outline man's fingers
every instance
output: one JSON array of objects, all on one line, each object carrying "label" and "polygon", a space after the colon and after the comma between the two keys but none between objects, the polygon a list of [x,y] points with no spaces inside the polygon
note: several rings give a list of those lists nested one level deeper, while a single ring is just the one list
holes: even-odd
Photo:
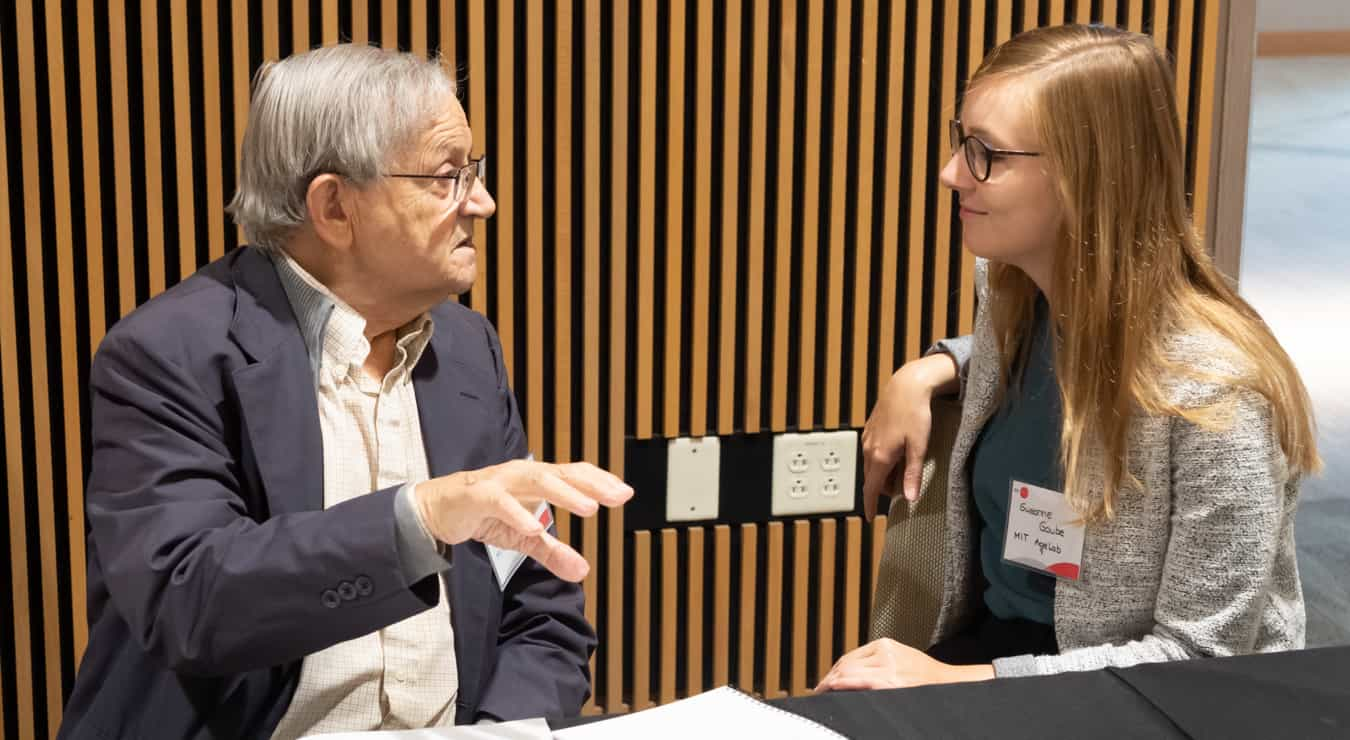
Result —
[{"label": "man's fingers", "polygon": [[571,485],[556,473],[557,467],[545,464],[534,464],[523,470],[520,477],[514,483],[513,492],[517,497],[527,501],[545,500],[554,505],[581,516],[590,516],[597,512],[599,505],[595,499],[583,493]]},{"label": "man's fingers", "polygon": [[601,504],[611,507],[622,505],[633,496],[633,489],[616,476],[591,464],[582,462],[553,465],[555,474],[560,478],[577,489],[593,498]]},{"label": "man's fingers", "polygon": [[904,471],[903,484],[905,498],[912,502],[917,500],[922,477],[923,464],[926,453],[926,440],[918,439],[910,439],[906,446],[906,463]]},{"label": "man's fingers", "polygon": [[523,554],[534,559],[559,578],[571,582],[580,582],[586,577],[590,569],[587,561],[571,547],[563,544],[546,531],[532,537],[527,538],[520,549]]}]

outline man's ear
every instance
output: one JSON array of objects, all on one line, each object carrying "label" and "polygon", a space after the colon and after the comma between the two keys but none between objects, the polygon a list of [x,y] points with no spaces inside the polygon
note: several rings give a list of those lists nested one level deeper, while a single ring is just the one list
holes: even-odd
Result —
[{"label": "man's ear", "polygon": [[350,247],[353,240],[354,226],[352,207],[348,184],[340,176],[325,172],[312,179],[306,192],[306,204],[311,225],[319,239],[329,246],[344,250]]}]

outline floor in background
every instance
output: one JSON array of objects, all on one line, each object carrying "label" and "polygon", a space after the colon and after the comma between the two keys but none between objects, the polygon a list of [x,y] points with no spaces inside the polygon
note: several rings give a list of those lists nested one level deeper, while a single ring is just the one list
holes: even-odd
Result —
[{"label": "floor in background", "polygon": [[1319,447],[1326,466],[1322,475],[1304,481],[1296,531],[1299,561],[1308,612],[1308,647],[1350,644],[1350,57],[1325,58],[1257,59],[1255,65],[1240,291],[1265,318],[1299,368],[1312,397],[1319,428]]}]

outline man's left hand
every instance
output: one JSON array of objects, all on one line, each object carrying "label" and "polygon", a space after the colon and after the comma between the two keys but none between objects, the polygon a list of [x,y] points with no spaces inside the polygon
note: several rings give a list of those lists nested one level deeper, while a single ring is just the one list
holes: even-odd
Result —
[{"label": "man's left hand", "polygon": [[947,683],[987,680],[995,677],[992,665],[950,665],[936,660],[923,652],[888,638],[881,638],[854,650],[841,657],[815,688],[816,693],[834,690],[888,689]]}]

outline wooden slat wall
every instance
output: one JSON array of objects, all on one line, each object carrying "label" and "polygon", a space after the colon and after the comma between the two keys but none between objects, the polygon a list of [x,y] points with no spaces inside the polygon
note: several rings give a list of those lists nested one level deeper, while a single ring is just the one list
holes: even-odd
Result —
[{"label": "wooden slat wall", "polygon": [[[91,355],[111,323],[241,240],[221,209],[232,193],[252,74],[265,58],[344,38],[443,54],[454,69],[500,211],[476,236],[485,247],[484,276],[464,300],[498,326],[536,456],[589,460],[622,473],[625,438],[859,427],[889,372],[938,337],[966,329],[972,321],[971,260],[959,250],[959,226],[935,177],[946,156],[945,127],[964,81],[991,45],[1042,21],[1103,20],[1147,33],[1175,54],[1193,173],[1210,171],[1221,0],[1009,0],[745,2],[596,0],[205,0],[199,3],[14,1],[0,8],[0,154],[0,406],[9,528],[0,547],[11,558],[0,579],[9,608],[0,609],[0,720],[5,738],[51,737],[86,642],[82,489],[88,451],[86,380]],[[596,565],[584,588],[601,638],[594,666],[597,694],[586,711],[627,711],[725,681],[772,696],[809,687],[828,662],[863,636],[880,530],[854,518],[626,535],[621,510],[586,522],[560,516],[563,534]],[[1194,182],[1198,203],[1206,203],[1207,182]],[[839,569],[798,568],[803,558]]]}]

